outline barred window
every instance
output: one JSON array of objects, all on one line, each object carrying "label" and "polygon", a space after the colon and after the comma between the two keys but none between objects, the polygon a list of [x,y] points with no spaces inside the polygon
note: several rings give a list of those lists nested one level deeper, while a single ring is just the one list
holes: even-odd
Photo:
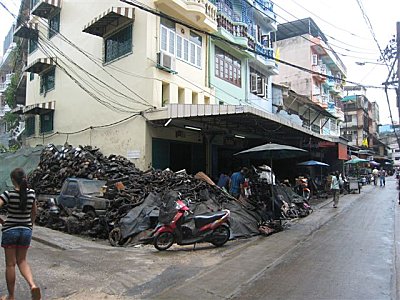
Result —
[{"label": "barred window", "polygon": [[105,62],[109,62],[114,60],[132,51],[132,25],[129,25],[105,39]]},{"label": "barred window", "polygon": [[40,133],[45,133],[52,132],[53,130],[53,119],[54,113],[52,110],[51,112],[44,114],[40,115]]},{"label": "barred window", "polygon": [[25,128],[26,136],[31,136],[35,134],[35,116],[31,116],[26,118],[26,124]]},{"label": "barred window", "polygon": [[241,61],[223,50],[218,47],[215,47],[215,76],[221,79],[231,83],[241,88]]},{"label": "barred window", "polygon": [[55,68],[53,68],[49,71],[48,71],[41,76],[40,91],[40,93],[45,93],[55,88]]},{"label": "barred window", "polygon": [[50,19],[49,20],[49,28],[48,37],[50,38],[59,33],[60,27],[60,13],[58,13]]}]

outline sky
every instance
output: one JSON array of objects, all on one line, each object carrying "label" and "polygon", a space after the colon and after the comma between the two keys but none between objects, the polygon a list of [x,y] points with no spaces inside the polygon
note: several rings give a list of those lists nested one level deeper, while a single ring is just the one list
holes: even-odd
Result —
[{"label": "sky", "polygon": [[[375,64],[380,56],[377,44],[374,40],[361,11],[358,2],[362,4],[366,15],[371,22],[376,39],[383,50],[396,33],[396,22],[400,22],[400,0],[334,0],[274,0],[278,23],[282,23],[308,17],[313,19],[328,38],[328,42],[339,55],[347,68],[347,80],[366,85],[379,86],[386,81],[388,74],[388,66]],[[380,124],[390,124],[388,104],[383,89],[368,89],[367,96],[369,100],[378,102],[380,113]],[[2,41],[9,30],[13,21],[12,16],[0,5],[0,49],[2,54]],[[12,13],[17,14],[21,0],[0,0]],[[395,91],[390,91],[389,96],[393,117],[396,122],[399,118],[396,103]],[[356,62],[367,62],[362,66],[356,64]]]}]

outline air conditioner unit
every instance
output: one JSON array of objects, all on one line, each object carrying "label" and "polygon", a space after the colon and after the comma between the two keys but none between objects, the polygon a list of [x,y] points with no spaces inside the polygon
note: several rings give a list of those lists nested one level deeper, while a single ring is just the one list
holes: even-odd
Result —
[{"label": "air conditioner unit", "polygon": [[175,71],[176,67],[176,58],[170,55],[165,52],[162,51],[158,53],[158,63],[161,68],[165,68],[168,71]]}]

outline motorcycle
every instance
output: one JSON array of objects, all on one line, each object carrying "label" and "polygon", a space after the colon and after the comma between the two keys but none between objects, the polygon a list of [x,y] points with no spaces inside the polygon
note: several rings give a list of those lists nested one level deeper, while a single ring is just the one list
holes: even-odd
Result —
[{"label": "motorcycle", "polygon": [[[217,247],[224,245],[229,240],[230,234],[229,218],[230,214],[230,210],[225,210],[198,215],[194,215],[184,201],[180,200],[175,200],[175,214],[168,222],[164,222],[155,228],[151,236],[155,248],[161,251],[166,250],[172,246],[175,243],[179,245],[185,245],[194,244],[202,242],[208,242]],[[160,211],[160,220],[162,220],[162,214]]]},{"label": "motorcycle", "polygon": [[297,194],[301,196],[306,200],[308,201],[309,200],[311,196],[311,192],[309,187],[308,184],[308,179],[306,178],[300,178],[298,182],[297,186],[295,186],[295,190]]}]

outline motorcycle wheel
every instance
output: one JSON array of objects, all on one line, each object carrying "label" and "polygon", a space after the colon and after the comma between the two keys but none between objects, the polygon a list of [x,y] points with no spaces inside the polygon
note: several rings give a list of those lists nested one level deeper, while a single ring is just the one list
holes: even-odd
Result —
[{"label": "motorcycle wheel", "polygon": [[123,239],[122,240],[122,236],[120,228],[115,228],[109,232],[109,241],[112,246],[116,247],[125,246],[131,242],[132,238],[130,237]]},{"label": "motorcycle wheel", "polygon": [[158,234],[155,236],[153,244],[156,249],[160,251],[162,251],[166,250],[172,246],[175,240],[173,233],[169,232],[163,232],[159,234]]},{"label": "motorcycle wheel", "polygon": [[216,228],[213,233],[210,241],[214,246],[219,247],[223,246],[229,239],[230,235],[230,230],[228,226],[220,226]]},{"label": "motorcycle wheel", "polygon": [[308,192],[304,191],[303,194],[304,199],[308,201],[310,198],[310,192]]}]

